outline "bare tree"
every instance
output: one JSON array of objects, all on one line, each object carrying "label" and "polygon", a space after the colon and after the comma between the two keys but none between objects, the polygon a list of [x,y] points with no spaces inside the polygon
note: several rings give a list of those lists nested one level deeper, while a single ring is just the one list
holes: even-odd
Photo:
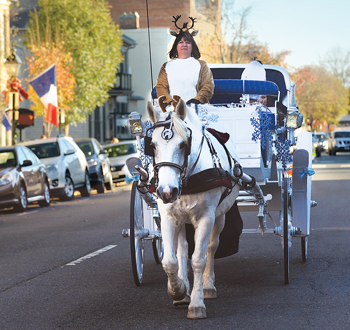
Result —
[{"label": "bare tree", "polygon": [[350,51],[345,51],[338,47],[327,52],[324,58],[321,62],[322,67],[323,66],[336,77],[340,80],[345,87],[350,89]]},{"label": "bare tree", "polygon": [[276,54],[272,54],[266,45],[258,41],[254,33],[249,29],[248,20],[252,7],[245,7],[238,11],[234,7],[235,2],[231,0],[222,0],[221,21],[217,21],[217,9],[209,5],[208,1],[203,0],[199,8],[202,12],[212,24],[216,25],[215,32],[201,37],[199,44],[203,57],[207,62],[216,63],[248,63],[256,58],[260,60],[265,64],[272,64],[286,66],[285,58],[289,53],[289,51],[284,51]]}]

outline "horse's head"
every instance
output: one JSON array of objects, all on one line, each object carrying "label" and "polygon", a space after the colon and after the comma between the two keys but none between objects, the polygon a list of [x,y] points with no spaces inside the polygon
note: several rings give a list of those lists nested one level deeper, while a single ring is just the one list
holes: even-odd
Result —
[{"label": "horse's head", "polygon": [[162,113],[159,108],[154,108],[150,102],[148,102],[147,109],[149,117],[153,125],[154,131],[151,137],[145,137],[145,152],[154,156],[154,170],[157,183],[157,196],[165,203],[173,203],[178,197],[181,192],[182,182],[186,171],[191,142],[191,132],[184,122],[186,115],[186,105],[184,101],[180,100],[174,111]]}]

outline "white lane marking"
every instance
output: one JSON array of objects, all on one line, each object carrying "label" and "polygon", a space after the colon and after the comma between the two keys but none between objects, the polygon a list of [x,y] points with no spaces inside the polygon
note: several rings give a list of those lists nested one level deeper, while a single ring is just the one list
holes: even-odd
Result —
[{"label": "white lane marking", "polygon": [[329,164],[313,164],[312,167],[313,168],[317,169],[320,168],[334,169],[335,168],[350,168],[350,164],[333,164],[327,163]]},{"label": "white lane marking", "polygon": [[35,210],[33,211],[26,211],[22,213],[17,214],[17,216],[21,216],[30,214],[35,213],[39,212],[37,211],[39,210]]},{"label": "white lane marking", "polygon": [[74,266],[84,261],[85,260],[92,258],[113,248],[114,248],[118,245],[109,245],[105,247],[89,254],[80,258],[76,260],[66,264],[67,267],[67,265]]},{"label": "white lane marking", "polygon": [[313,163],[312,168],[325,168],[329,166],[322,164],[321,164],[314,164]]}]

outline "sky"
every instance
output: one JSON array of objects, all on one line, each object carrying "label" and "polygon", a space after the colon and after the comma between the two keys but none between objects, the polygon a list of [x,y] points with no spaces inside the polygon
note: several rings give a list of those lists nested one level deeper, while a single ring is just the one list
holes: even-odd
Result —
[{"label": "sky", "polygon": [[248,16],[247,21],[249,30],[254,32],[260,42],[266,43],[270,51],[274,53],[286,50],[290,50],[292,54],[286,57],[286,62],[293,67],[297,68],[306,65],[315,64],[319,64],[327,52],[339,48],[345,53],[350,51],[350,0],[227,0],[233,2],[235,12],[237,12],[242,8],[252,6],[251,12]]}]

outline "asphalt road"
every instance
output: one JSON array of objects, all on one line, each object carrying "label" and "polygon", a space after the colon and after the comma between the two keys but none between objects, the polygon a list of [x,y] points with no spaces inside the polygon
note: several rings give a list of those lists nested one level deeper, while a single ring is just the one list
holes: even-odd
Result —
[{"label": "asphalt road", "polygon": [[[77,197],[71,202],[55,202],[48,208],[31,207],[27,213],[21,214],[6,210],[0,212],[0,329],[176,329],[350,329],[350,323],[350,226],[349,222],[350,166],[350,154],[340,154],[334,157],[323,155],[315,160],[313,166],[316,172],[313,178],[312,198],[318,202],[318,206],[311,211],[311,234],[309,238],[308,261],[302,264],[301,257],[300,239],[292,238],[290,269],[290,284],[285,286],[283,275],[283,251],[280,237],[275,235],[241,234],[240,252],[230,257],[216,260],[216,284],[219,296],[216,300],[206,301],[208,319],[196,321],[186,319],[186,308],[174,308],[166,293],[166,277],[161,266],[154,262],[151,245],[147,242],[143,285],[137,288],[134,283],[131,270],[129,240],[121,236],[122,229],[129,228],[130,187],[118,188],[115,192],[84,198]],[[245,228],[257,227],[256,213],[242,213]]]}]

